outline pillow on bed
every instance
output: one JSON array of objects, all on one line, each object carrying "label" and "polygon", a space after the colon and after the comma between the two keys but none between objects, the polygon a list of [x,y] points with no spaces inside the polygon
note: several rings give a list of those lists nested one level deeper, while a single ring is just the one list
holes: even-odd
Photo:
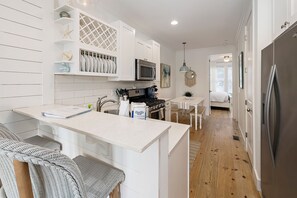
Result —
[{"label": "pillow on bed", "polygon": [[210,92],[210,101],[215,102],[227,102],[228,100],[228,93],[226,92]]}]

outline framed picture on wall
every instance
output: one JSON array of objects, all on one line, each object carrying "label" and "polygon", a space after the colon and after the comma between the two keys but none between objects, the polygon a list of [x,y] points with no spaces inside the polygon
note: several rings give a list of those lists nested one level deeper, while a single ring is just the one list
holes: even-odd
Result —
[{"label": "framed picture on wall", "polygon": [[170,87],[171,79],[170,81],[171,73],[171,69],[169,65],[161,63],[160,72],[160,87],[163,88],[168,88]]},{"label": "framed picture on wall", "polygon": [[239,55],[238,62],[239,60],[239,86],[242,90],[244,87],[244,54],[242,51]]}]

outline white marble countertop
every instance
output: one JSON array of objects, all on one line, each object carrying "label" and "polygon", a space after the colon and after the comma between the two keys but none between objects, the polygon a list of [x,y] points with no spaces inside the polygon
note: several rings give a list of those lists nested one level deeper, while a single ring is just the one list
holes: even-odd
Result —
[{"label": "white marble countertop", "polygon": [[190,127],[190,125],[180,124],[181,123],[170,122],[158,120],[150,119],[151,121],[156,122],[166,123],[171,125],[171,128],[169,130],[169,135],[168,133],[169,139],[169,150],[168,152],[169,156],[174,149],[181,139],[186,133]]},{"label": "white marble countertop", "polygon": [[47,118],[41,115],[41,112],[56,108],[63,107],[62,105],[41,105],[43,106],[38,106],[26,108],[14,109],[13,111],[36,119],[41,121],[72,130],[79,133],[84,134],[102,141],[112,144],[120,146],[127,149],[130,149],[137,152],[142,152],[158,139],[171,127],[172,123],[166,122],[157,122],[150,120],[143,120],[133,119],[126,117],[92,111],[87,113],[70,118],[66,119]]}]

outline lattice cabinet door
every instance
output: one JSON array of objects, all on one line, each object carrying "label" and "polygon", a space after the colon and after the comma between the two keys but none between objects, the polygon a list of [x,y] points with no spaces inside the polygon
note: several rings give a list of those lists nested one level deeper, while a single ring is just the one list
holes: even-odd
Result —
[{"label": "lattice cabinet door", "polygon": [[93,18],[82,13],[80,13],[79,18],[79,39],[81,43],[92,46],[96,47],[113,52],[117,52],[117,30],[101,22],[94,19]]}]

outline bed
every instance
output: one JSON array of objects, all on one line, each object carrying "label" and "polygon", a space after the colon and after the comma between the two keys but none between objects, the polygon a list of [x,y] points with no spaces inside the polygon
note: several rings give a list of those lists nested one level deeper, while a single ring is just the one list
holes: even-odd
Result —
[{"label": "bed", "polygon": [[218,107],[230,109],[231,105],[231,96],[226,92],[210,92],[210,102],[211,102],[210,106],[213,107]]}]

